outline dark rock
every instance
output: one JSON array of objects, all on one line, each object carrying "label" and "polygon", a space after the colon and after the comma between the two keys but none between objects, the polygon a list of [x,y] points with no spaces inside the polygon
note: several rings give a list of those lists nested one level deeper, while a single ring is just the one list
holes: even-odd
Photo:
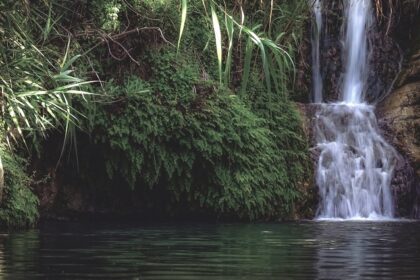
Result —
[{"label": "dark rock", "polygon": [[[377,105],[377,112],[379,119],[379,123],[387,140],[401,153],[402,157],[401,162],[396,171],[392,184],[398,205],[397,210],[402,216],[414,216],[420,219],[420,115],[420,34],[416,37],[411,38],[411,53],[407,54],[404,63],[403,68],[391,93],[382,101]],[[420,20],[416,23],[420,29]]]},{"label": "dark rock", "polygon": [[[383,20],[384,15],[376,15],[374,23],[368,33],[369,46],[370,50],[369,59],[370,69],[365,90],[367,101],[374,102],[387,94],[394,80],[400,69],[400,63],[402,56],[397,43],[393,38],[396,28],[392,28],[386,23],[390,23]],[[345,6],[343,0],[337,1],[323,1],[323,28],[320,41],[321,61],[321,74],[323,78],[324,102],[330,102],[337,101],[341,94],[341,88],[344,71],[344,57],[342,37],[343,29],[343,19]],[[311,93],[312,83],[310,73],[310,68],[307,63],[298,63],[299,73],[307,73],[304,79],[298,79],[300,92],[305,88],[308,95]],[[306,47],[302,57],[306,57],[306,61],[311,61],[310,42],[305,41],[305,45],[309,44],[309,52]],[[390,22],[396,24],[395,16],[396,12],[394,12]],[[387,12],[389,8],[383,6],[383,12]],[[312,100],[309,96],[306,100]]]}]

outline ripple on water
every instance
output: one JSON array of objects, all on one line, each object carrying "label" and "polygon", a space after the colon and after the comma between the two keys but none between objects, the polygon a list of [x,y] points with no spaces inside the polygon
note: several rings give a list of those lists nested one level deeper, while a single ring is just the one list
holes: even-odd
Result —
[{"label": "ripple on water", "polygon": [[417,279],[420,274],[420,223],[411,221],[387,221],[375,222],[367,221],[337,222],[323,221],[279,224],[225,225],[175,225],[121,226],[109,225],[102,226],[48,225],[39,230],[22,233],[12,233],[0,236],[0,279],[28,278],[53,279],[107,278],[134,279],[331,279]]}]

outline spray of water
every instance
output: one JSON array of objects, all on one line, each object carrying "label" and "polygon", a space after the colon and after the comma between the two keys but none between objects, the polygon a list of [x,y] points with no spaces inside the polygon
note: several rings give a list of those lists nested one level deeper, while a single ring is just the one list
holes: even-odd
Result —
[{"label": "spray of water", "polygon": [[317,114],[315,123],[316,139],[320,153],[317,170],[316,178],[319,188],[321,199],[319,209],[319,218],[353,218],[362,217],[366,218],[393,217],[394,213],[392,195],[390,189],[390,185],[395,162],[395,153],[393,148],[389,146],[379,133],[372,106],[364,104],[354,105],[343,103],[341,104],[329,104],[322,105]]},{"label": "spray of water", "polygon": [[320,202],[318,212],[318,219],[333,219],[340,218],[345,219],[366,218],[375,219],[392,218],[394,214],[393,200],[390,186],[397,155],[395,151],[380,135],[374,112],[374,107],[363,102],[366,75],[369,67],[368,62],[369,48],[368,50],[367,33],[373,21],[370,0],[348,0],[346,6],[344,59],[345,65],[344,81],[342,87],[342,102],[334,104],[321,104],[317,113],[315,123],[315,136],[320,154],[316,172],[316,180],[320,194]]}]

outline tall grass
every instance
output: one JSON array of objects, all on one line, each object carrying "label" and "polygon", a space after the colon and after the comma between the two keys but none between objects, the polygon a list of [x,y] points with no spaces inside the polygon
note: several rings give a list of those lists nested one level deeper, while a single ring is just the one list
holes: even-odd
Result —
[{"label": "tall grass", "polygon": [[92,81],[86,81],[76,76],[72,65],[80,56],[71,54],[71,41],[69,36],[63,43],[61,48],[52,48],[45,44],[52,32],[57,32],[55,25],[57,21],[53,19],[50,5],[48,16],[43,24],[38,17],[31,15],[31,7],[23,0],[10,5],[0,4],[0,65],[1,115],[7,135],[6,139],[11,146],[12,142],[24,142],[29,137],[45,137],[49,128],[62,128],[65,133],[65,138],[69,136],[71,124],[76,126],[81,115],[73,106],[72,99],[76,96],[83,97],[90,94],[84,87]]},{"label": "tall grass", "polygon": [[[246,92],[250,73],[255,67],[260,69],[265,81],[265,84],[268,92],[273,91],[283,93],[287,92],[286,85],[290,85],[289,81],[290,75],[294,76],[295,66],[292,58],[294,50],[296,36],[288,30],[289,26],[298,14],[292,11],[302,12],[303,7],[301,3],[306,1],[296,1],[300,4],[295,4],[299,8],[281,10],[281,5],[276,5],[271,1],[269,7],[269,22],[265,24],[248,22],[245,17],[244,8],[240,6],[240,21],[236,20],[235,16],[233,12],[229,12],[227,7],[219,4],[213,0],[202,0],[203,16],[210,17],[209,21],[214,34],[216,52],[220,83],[230,86],[232,65],[233,67],[234,54],[243,54],[242,58],[236,57],[236,61],[242,61],[241,75],[242,79],[240,91],[244,95]],[[181,45],[182,36],[185,30],[188,20],[188,0],[181,0],[181,20],[178,44],[178,50]],[[283,27],[283,31],[275,35],[273,30],[272,25],[279,21],[286,24]],[[268,26],[267,31],[264,31],[266,25]],[[289,19],[285,23],[285,17]],[[210,10],[210,15],[206,12]],[[244,51],[242,46],[245,45]],[[222,20],[224,24],[220,24]]]}]

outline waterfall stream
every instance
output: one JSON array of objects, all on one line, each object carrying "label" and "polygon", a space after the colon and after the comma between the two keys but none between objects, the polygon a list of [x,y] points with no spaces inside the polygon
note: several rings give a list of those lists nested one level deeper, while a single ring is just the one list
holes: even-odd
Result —
[{"label": "waterfall stream", "polygon": [[313,25],[311,38],[312,48],[312,67],[313,89],[313,100],[316,104],[322,102],[322,93],[323,89],[322,85],[322,79],[320,65],[320,41],[322,26],[322,9],[320,0],[314,0],[316,1],[311,0],[310,3],[312,7],[315,20]]},{"label": "waterfall stream", "polygon": [[368,68],[368,65],[367,30],[371,27],[372,21],[370,0],[348,0],[346,8],[346,16],[345,20],[346,24],[345,41],[344,49],[346,56],[345,65],[346,63],[346,69],[343,92],[343,101],[349,103],[360,104],[363,100],[363,91],[366,80]]},{"label": "waterfall stream", "polygon": [[[396,152],[381,136],[378,128],[373,106],[364,102],[367,72],[369,68],[368,58],[369,52],[367,33],[373,22],[373,13],[370,0],[349,0],[345,6],[344,31],[343,39],[344,45],[343,54],[344,70],[341,88],[341,99],[334,103],[323,103],[319,105],[315,118],[314,132],[317,148],[320,153],[316,173],[316,182],[319,188],[320,201],[317,215],[319,219],[329,219],[334,218],[349,219],[366,218],[373,219],[392,218],[394,214],[393,199],[390,187],[397,156]],[[319,89],[317,74],[313,75],[314,95],[318,94]],[[315,17],[319,12],[320,4],[318,0],[313,6]],[[319,59],[319,52],[313,50],[313,61]],[[319,42],[312,45],[313,49],[319,48]],[[320,66],[315,64],[313,70]],[[314,96],[315,101],[320,97]]]}]

